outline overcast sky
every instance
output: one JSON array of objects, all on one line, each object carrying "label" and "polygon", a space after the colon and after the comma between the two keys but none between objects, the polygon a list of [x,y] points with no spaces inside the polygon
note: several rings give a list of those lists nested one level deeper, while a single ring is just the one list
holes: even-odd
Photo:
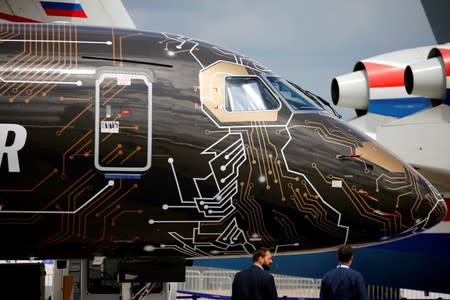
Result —
[{"label": "overcast sky", "polygon": [[[254,59],[280,75],[323,97],[331,102],[330,87],[332,78],[352,71],[354,65],[358,60],[401,49],[435,44],[435,40],[419,0],[309,0],[150,0],[122,0],[138,28],[147,30],[181,34],[214,43],[243,54]],[[346,119],[354,115],[352,111],[339,109]]]}]

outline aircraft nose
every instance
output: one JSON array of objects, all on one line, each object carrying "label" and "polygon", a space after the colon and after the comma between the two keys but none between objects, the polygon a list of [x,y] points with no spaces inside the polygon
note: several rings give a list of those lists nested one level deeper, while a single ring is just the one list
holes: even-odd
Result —
[{"label": "aircraft nose", "polygon": [[[420,218],[416,219],[416,223],[419,225],[418,230],[426,230],[436,225],[442,221],[446,217],[447,213],[447,207],[444,199],[440,193],[425,179],[422,177],[422,181],[423,189],[425,190],[424,197],[417,206],[417,210],[419,211],[419,214],[423,215],[422,220]],[[425,202],[429,202],[428,204]]]}]

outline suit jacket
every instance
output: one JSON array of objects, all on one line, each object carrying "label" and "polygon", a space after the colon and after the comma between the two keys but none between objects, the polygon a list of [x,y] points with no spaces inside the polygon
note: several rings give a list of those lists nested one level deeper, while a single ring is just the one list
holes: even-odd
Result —
[{"label": "suit jacket", "polygon": [[320,292],[320,299],[323,300],[339,299],[340,300],[367,300],[368,298],[366,287],[362,275],[357,271],[347,268],[338,266],[337,268],[330,271],[325,274],[322,280]]},{"label": "suit jacket", "polygon": [[263,270],[257,266],[254,265],[248,269],[242,271],[237,273],[234,279],[232,286],[232,293],[231,300],[274,300],[278,298],[273,276],[269,273]]}]

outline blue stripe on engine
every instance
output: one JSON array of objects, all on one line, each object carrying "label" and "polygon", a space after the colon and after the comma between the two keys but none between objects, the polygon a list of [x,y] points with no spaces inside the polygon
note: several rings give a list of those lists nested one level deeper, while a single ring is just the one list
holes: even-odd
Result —
[{"label": "blue stripe on engine", "polygon": [[54,9],[69,10],[82,11],[82,8],[80,3],[73,3],[57,2],[41,1],[41,4],[44,9]]},{"label": "blue stripe on engine", "polygon": [[429,98],[421,97],[416,97],[412,98],[404,98],[382,99],[371,99],[369,102],[368,112],[388,116],[397,117],[399,118],[411,115],[417,112],[425,109],[431,107],[431,102]]}]

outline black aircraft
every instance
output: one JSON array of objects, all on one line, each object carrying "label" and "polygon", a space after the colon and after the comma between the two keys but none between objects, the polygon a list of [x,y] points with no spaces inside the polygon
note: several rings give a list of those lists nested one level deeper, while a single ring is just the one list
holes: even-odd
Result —
[{"label": "black aircraft", "polygon": [[247,255],[261,245],[282,253],[294,253],[331,248],[344,243],[359,244],[376,243],[411,235],[431,227],[443,219],[447,209],[441,196],[426,179],[370,138],[327,112],[319,98],[282,78],[249,58],[215,45],[178,35],[119,29],[85,27],[68,24],[0,24],[0,229],[2,233],[1,259],[39,258],[140,257],[173,256],[184,257],[233,256]]}]

